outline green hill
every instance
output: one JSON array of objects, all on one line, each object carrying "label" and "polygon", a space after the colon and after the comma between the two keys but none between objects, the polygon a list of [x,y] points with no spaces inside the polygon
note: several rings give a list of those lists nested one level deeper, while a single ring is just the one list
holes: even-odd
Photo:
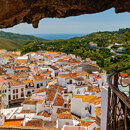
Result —
[{"label": "green hill", "polygon": [[16,42],[18,46],[19,44],[19,47],[25,44],[26,41],[45,41],[45,39],[40,38],[30,35],[24,35],[13,33],[0,31],[0,38],[3,38],[11,40],[15,42],[15,44]]},{"label": "green hill", "polygon": [[5,49],[10,50],[18,48],[19,46],[17,43],[11,40],[6,39],[2,38],[0,38],[0,49]]}]

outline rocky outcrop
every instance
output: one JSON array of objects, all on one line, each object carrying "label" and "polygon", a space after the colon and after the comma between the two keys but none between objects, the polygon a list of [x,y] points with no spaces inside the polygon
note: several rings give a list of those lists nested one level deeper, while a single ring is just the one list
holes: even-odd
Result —
[{"label": "rocky outcrop", "polygon": [[43,19],[44,18],[62,18],[70,16],[74,16],[84,14],[98,13],[104,11],[113,7],[115,8],[115,12],[117,13],[126,12],[130,12],[130,0],[0,0],[0,28],[6,28],[11,27],[20,23],[27,22],[25,23],[32,24],[34,28],[37,28],[38,26],[39,20]]}]

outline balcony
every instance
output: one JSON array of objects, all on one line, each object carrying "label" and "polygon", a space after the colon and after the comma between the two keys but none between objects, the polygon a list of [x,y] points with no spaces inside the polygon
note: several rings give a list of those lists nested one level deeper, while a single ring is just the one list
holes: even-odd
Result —
[{"label": "balcony", "polygon": [[[113,73],[108,76],[108,82],[109,86],[108,91],[108,101],[107,118],[107,130],[126,130],[130,129],[130,99],[129,101],[130,95],[130,77],[125,73],[124,76],[120,76],[122,75],[121,72],[124,72],[129,69],[130,69],[130,67],[126,67],[128,68],[120,69],[119,71],[117,67],[116,69]],[[125,80],[125,83],[123,83],[123,80]],[[127,83],[126,81],[127,79]],[[126,89],[127,88],[129,89]],[[126,91],[123,91],[124,90]]]}]

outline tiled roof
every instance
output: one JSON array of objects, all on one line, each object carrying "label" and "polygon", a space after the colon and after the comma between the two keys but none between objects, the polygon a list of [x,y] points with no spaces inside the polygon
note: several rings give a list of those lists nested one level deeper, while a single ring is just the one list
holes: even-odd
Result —
[{"label": "tiled roof", "polygon": [[43,127],[43,121],[41,120],[31,120],[27,122],[25,126],[38,127]]},{"label": "tiled roof", "polygon": [[59,94],[55,100],[54,105],[55,106],[62,106],[64,104],[64,100],[62,96],[60,95]]},{"label": "tiled roof", "polygon": [[77,126],[86,126],[87,127],[93,124],[95,122],[85,121],[80,121],[82,122],[76,125]]},{"label": "tiled roof", "polygon": [[84,71],[78,71],[77,74],[79,76],[84,76],[88,75],[88,73]]},{"label": "tiled roof", "polygon": [[22,66],[16,66],[18,67],[13,67],[14,70],[25,70],[30,69],[30,67]]},{"label": "tiled roof", "polygon": [[86,95],[74,95],[74,98],[77,98],[82,99],[82,102],[88,102],[92,104],[97,105],[101,104],[101,98],[96,97],[98,96]]},{"label": "tiled roof", "polygon": [[82,77],[78,77],[74,78],[76,81],[84,81],[84,78]]},{"label": "tiled roof", "polygon": [[55,97],[56,91],[55,89],[49,89],[51,90],[47,90],[46,95],[46,101],[53,101],[54,97]]},{"label": "tiled roof", "polygon": [[40,116],[49,117],[51,116],[48,112],[44,111],[41,112],[36,115]]},{"label": "tiled roof", "polygon": [[126,73],[120,73],[120,76],[126,78],[124,77],[128,77],[128,74]]},{"label": "tiled roof", "polygon": [[94,77],[97,79],[101,79],[101,77],[97,76],[98,77]]},{"label": "tiled roof", "polygon": [[95,114],[98,115],[96,116],[101,115],[101,107],[96,107]]},{"label": "tiled roof", "polygon": [[101,92],[100,86],[99,88],[98,86],[96,87],[88,86],[87,91],[88,92]]},{"label": "tiled roof", "polygon": [[77,74],[75,73],[71,73],[67,74],[60,74],[59,77],[68,78],[73,78],[77,77]]},{"label": "tiled roof", "polygon": [[22,110],[21,113],[30,113],[32,111],[30,110]]},{"label": "tiled roof", "polygon": [[37,81],[50,80],[50,78],[47,79],[47,77],[45,80],[44,76],[38,75],[33,75],[34,79]]},{"label": "tiled roof", "polygon": [[64,88],[58,85],[50,85],[50,87],[48,88],[53,89],[58,89],[62,91],[64,90]]},{"label": "tiled roof", "polygon": [[8,79],[8,81],[12,87],[13,86],[24,85],[24,83],[18,80],[14,79]]},{"label": "tiled roof", "polygon": [[4,126],[21,126],[21,122],[24,120],[19,120],[17,121],[8,121],[4,123]]},{"label": "tiled roof", "polygon": [[48,90],[47,88],[43,88],[42,89],[38,89],[38,90],[34,92],[36,93],[40,93],[44,92]]},{"label": "tiled roof", "polygon": [[30,83],[32,87],[34,85],[33,82],[33,80],[23,80],[23,83]]},{"label": "tiled roof", "polygon": [[37,104],[41,104],[45,101],[41,99],[42,100],[38,100]]},{"label": "tiled roof", "polygon": [[34,105],[38,102],[36,101],[31,100],[31,97],[30,97],[26,99],[25,99],[23,103],[23,104],[27,104]]},{"label": "tiled roof", "polygon": [[62,119],[72,119],[72,117],[71,113],[67,112],[64,112],[59,114],[58,113],[57,118]]},{"label": "tiled roof", "polygon": [[66,108],[58,108],[56,113],[59,114],[65,112],[70,112],[70,109]]}]

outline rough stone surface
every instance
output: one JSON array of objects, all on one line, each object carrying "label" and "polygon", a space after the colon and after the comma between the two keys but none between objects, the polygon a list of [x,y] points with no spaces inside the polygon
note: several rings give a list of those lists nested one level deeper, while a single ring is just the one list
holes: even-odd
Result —
[{"label": "rough stone surface", "polygon": [[38,26],[39,20],[43,19],[44,18],[62,18],[70,16],[74,16],[84,14],[98,13],[106,10],[111,8],[115,8],[115,12],[117,13],[126,12],[130,12],[130,0],[0,0],[0,28],[6,28],[11,27],[20,23],[25,23],[32,24],[34,28],[37,28]]}]

